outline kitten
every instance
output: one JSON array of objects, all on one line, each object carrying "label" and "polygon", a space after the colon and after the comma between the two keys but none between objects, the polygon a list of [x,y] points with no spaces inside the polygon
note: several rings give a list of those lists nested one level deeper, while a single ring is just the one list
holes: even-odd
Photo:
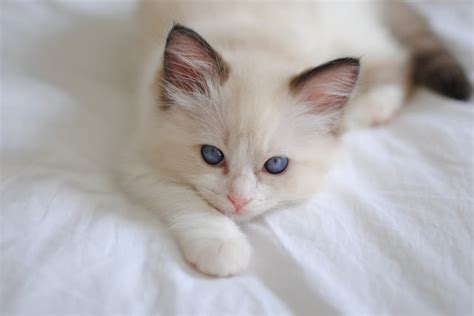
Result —
[{"label": "kitten", "polygon": [[[304,200],[315,193],[333,164],[339,148],[339,135],[350,128],[385,123],[400,109],[407,95],[410,82],[425,84],[449,96],[460,99],[469,97],[470,87],[459,64],[447,53],[422,19],[407,7],[399,6],[386,10],[378,4],[278,3],[213,3],[147,2],[143,17],[147,31],[153,33],[154,45],[141,84],[140,115],[135,136],[123,168],[124,182],[128,190],[157,212],[169,226],[187,260],[203,273],[218,276],[227,276],[242,272],[249,263],[252,248],[236,223],[249,220],[262,213]],[[395,21],[401,16],[411,29],[396,27]],[[415,63],[409,68],[412,55]],[[183,24],[173,24],[173,19]]]}]

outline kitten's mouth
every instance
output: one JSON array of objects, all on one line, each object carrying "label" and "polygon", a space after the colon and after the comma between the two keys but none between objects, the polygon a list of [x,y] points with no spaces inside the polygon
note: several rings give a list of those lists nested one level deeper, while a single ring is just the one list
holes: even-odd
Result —
[{"label": "kitten's mouth", "polygon": [[228,212],[225,211],[221,208],[217,207],[212,203],[206,200],[207,203],[212,207],[222,214],[232,219],[237,220],[242,217],[242,213],[241,211],[239,212],[232,211]]},{"label": "kitten's mouth", "polygon": [[225,212],[221,209],[208,202],[212,207],[221,213],[225,215]]},{"label": "kitten's mouth", "polygon": [[246,222],[255,217],[255,214],[253,214],[249,211],[242,210],[238,212],[232,211],[226,212],[221,209],[214,206],[211,206],[214,208],[219,212],[230,219],[236,222]]},{"label": "kitten's mouth", "polygon": [[233,220],[239,221],[244,220],[249,217],[245,216],[248,212],[244,210],[240,210],[239,212],[236,212],[232,210],[230,211],[226,211],[223,209],[217,206],[206,198],[201,192],[194,187],[193,188],[207,204],[225,216]]},{"label": "kitten's mouth", "polygon": [[217,207],[211,203],[207,201],[211,207],[212,207],[224,215],[229,216],[229,214],[223,210],[221,208]]},{"label": "kitten's mouth", "polygon": [[222,209],[223,208],[218,207],[213,203],[206,198],[201,192],[194,187],[193,188],[206,203],[213,208],[222,214],[228,217],[231,217],[229,216],[230,214],[226,212]]}]

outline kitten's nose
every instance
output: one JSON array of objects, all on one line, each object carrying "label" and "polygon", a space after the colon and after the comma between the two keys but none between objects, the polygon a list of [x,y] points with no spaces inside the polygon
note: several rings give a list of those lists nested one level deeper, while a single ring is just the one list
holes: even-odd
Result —
[{"label": "kitten's nose", "polygon": [[235,196],[231,194],[228,194],[227,196],[231,203],[233,204],[236,211],[238,213],[243,206],[248,203],[249,199],[250,198],[245,197],[241,197]]}]

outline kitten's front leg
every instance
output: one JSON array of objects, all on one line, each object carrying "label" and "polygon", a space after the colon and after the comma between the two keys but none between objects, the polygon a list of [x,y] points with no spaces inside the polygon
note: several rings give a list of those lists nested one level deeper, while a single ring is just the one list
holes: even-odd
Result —
[{"label": "kitten's front leg", "polygon": [[193,190],[187,187],[178,185],[160,184],[160,195],[159,209],[163,218],[169,225],[186,259],[202,272],[209,275],[222,276],[234,275],[243,271],[248,265],[250,259],[251,249],[246,237],[232,220],[210,206]]}]

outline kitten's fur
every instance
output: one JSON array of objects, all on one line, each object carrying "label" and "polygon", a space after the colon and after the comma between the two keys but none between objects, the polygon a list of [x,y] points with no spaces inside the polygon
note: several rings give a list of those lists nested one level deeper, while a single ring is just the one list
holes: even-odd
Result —
[{"label": "kitten's fur", "polygon": [[[408,91],[411,69],[415,71],[415,79],[454,97],[468,98],[470,88],[459,66],[450,56],[417,15],[405,7],[385,11],[378,4],[278,3],[247,3],[145,2],[143,19],[155,45],[145,69],[140,102],[141,112],[132,147],[123,168],[126,187],[160,214],[169,225],[187,260],[206,274],[221,276],[236,274],[245,269],[250,259],[251,247],[235,222],[248,220],[266,211],[304,200],[316,191],[332,164],[339,147],[338,134],[352,127],[367,126],[386,122],[401,108]],[[394,33],[383,21],[394,22],[383,15],[390,11],[392,19],[399,10],[407,10],[418,28]],[[225,156],[225,163],[217,168],[206,164],[199,153],[202,144],[212,145],[221,149]],[[289,166],[282,174],[272,175],[263,170],[266,159],[277,155],[289,157]],[[250,198],[249,202],[237,213],[227,197],[229,193]],[[451,88],[441,82],[447,71],[457,74]],[[433,85],[425,73],[434,69],[441,81]],[[424,56],[422,61],[410,68],[410,56]],[[427,44],[418,46],[417,36],[422,36]],[[443,64],[437,68],[436,59],[442,55]],[[174,20],[187,26],[176,25],[172,28]]]}]

